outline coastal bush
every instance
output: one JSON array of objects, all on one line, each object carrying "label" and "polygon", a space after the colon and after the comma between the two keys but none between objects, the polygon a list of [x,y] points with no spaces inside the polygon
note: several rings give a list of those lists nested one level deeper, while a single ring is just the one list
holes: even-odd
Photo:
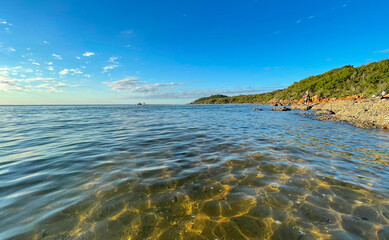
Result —
[{"label": "coastal bush", "polygon": [[323,74],[309,77],[293,84],[287,88],[265,93],[250,95],[242,95],[229,97],[224,95],[214,95],[195,100],[192,104],[217,104],[240,103],[260,103],[272,100],[298,100],[304,97],[306,91],[308,90],[311,96],[328,97],[344,97],[354,95],[364,95],[368,97],[382,92],[383,91],[389,92],[389,58],[381,61],[372,63],[358,67],[354,67],[350,65],[331,70]]}]

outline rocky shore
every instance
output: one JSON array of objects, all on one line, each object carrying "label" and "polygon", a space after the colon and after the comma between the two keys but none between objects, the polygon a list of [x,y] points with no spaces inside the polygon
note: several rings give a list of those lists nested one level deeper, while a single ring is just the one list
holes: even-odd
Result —
[{"label": "rocky shore", "polygon": [[342,122],[340,121],[345,121],[355,126],[363,128],[372,128],[389,129],[389,98],[380,99],[376,98],[368,99],[334,101],[323,103],[312,103],[308,105],[294,104],[291,105],[291,109],[308,110],[316,110],[316,112],[308,115],[316,115],[318,120],[328,120]]}]

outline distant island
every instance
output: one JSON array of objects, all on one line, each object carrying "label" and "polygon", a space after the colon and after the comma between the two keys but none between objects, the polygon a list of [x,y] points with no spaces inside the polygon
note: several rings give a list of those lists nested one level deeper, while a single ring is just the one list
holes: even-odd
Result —
[{"label": "distant island", "polygon": [[379,61],[358,67],[350,65],[331,70],[323,74],[309,77],[293,84],[287,88],[270,92],[258,94],[233,96],[219,95],[214,95],[207,97],[199,98],[190,104],[264,104],[276,101],[297,101],[303,98],[307,90],[311,96],[317,96],[323,98],[340,98],[355,95],[363,95],[367,97],[381,93],[383,91],[389,92],[389,59]]}]

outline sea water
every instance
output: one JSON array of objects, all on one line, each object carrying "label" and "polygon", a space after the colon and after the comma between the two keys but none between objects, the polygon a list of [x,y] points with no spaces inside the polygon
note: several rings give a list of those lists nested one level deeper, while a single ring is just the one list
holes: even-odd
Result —
[{"label": "sea water", "polygon": [[389,239],[389,131],[356,128],[346,123],[324,122],[298,115],[299,111],[281,112],[268,111],[269,106],[260,106],[265,111],[252,111],[253,105],[178,105],[174,106],[152,105],[141,106],[121,105],[99,106],[0,106],[0,239],[330,239]]}]

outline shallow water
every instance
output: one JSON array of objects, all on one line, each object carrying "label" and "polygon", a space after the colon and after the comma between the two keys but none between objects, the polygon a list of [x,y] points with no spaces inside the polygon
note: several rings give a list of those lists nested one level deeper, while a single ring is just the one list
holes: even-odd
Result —
[{"label": "shallow water", "polygon": [[298,111],[287,112],[252,111],[250,105],[168,106],[2,106],[0,110],[0,239],[389,239],[389,131],[359,129],[344,123],[312,121],[308,116],[295,115]]}]

